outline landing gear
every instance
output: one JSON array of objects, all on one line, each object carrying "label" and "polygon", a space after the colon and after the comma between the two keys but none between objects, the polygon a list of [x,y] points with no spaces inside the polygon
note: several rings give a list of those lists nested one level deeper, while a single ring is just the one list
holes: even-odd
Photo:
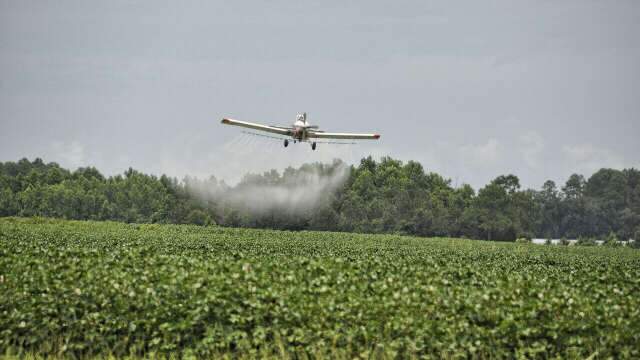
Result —
[{"label": "landing gear", "polygon": [[286,139],[284,141],[284,147],[288,147],[289,143],[289,141],[290,140]]},{"label": "landing gear", "polygon": [[316,144],[314,141],[311,145],[312,150],[316,150]]}]

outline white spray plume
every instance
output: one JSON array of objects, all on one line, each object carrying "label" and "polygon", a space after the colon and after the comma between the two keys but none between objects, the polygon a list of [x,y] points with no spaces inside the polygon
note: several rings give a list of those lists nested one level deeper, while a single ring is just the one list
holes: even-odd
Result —
[{"label": "white spray plume", "polygon": [[248,212],[257,215],[262,215],[275,211],[291,214],[304,214],[312,211],[325,201],[329,200],[337,189],[342,186],[348,177],[350,167],[336,159],[333,164],[317,164],[304,165],[298,169],[288,168],[280,175],[277,171],[273,170],[262,175],[248,174],[235,187],[229,187],[223,182],[219,182],[214,178],[204,181],[193,179],[184,179],[187,190],[198,198],[218,208],[227,208]]}]

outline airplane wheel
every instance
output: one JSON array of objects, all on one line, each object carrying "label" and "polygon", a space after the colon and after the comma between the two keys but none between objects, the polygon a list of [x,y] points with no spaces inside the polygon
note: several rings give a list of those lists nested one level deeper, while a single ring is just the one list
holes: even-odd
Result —
[{"label": "airplane wheel", "polygon": [[311,146],[312,148],[312,150],[316,150],[316,144],[314,141]]},{"label": "airplane wheel", "polygon": [[289,142],[286,138],[284,141],[284,147],[287,147],[289,144]]}]

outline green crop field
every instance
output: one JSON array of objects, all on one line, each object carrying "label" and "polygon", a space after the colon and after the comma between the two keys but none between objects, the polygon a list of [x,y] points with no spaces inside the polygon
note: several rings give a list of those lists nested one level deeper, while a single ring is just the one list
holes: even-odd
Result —
[{"label": "green crop field", "polygon": [[636,358],[640,357],[640,251],[624,248],[543,246],[450,239],[429,239],[397,236],[312,232],[291,232],[171,225],[137,225],[117,223],[5,218],[0,223],[0,354],[48,356],[153,356],[242,357],[351,358],[355,357],[500,358],[526,357],[543,358]]}]

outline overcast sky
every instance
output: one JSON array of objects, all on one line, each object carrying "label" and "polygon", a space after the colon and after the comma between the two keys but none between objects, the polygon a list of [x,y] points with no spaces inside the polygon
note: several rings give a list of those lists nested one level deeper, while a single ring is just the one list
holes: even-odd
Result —
[{"label": "overcast sky", "polygon": [[[525,186],[539,188],[547,178],[563,183],[573,171],[587,175],[602,167],[640,167],[640,1],[555,0],[551,1],[290,1],[0,1],[0,161],[39,157],[72,168],[91,165],[108,174],[120,173],[129,167],[156,174],[207,176],[213,174],[234,183],[243,173],[340,158],[352,164],[368,154],[420,161],[427,170],[441,173],[455,184],[469,183],[477,188],[500,174],[515,173]],[[321,144],[314,153],[307,144],[283,148],[280,142],[250,136],[218,123],[222,117],[282,125],[291,125],[297,112],[309,112],[309,121],[331,131],[379,132],[382,140],[354,146]]]}]

